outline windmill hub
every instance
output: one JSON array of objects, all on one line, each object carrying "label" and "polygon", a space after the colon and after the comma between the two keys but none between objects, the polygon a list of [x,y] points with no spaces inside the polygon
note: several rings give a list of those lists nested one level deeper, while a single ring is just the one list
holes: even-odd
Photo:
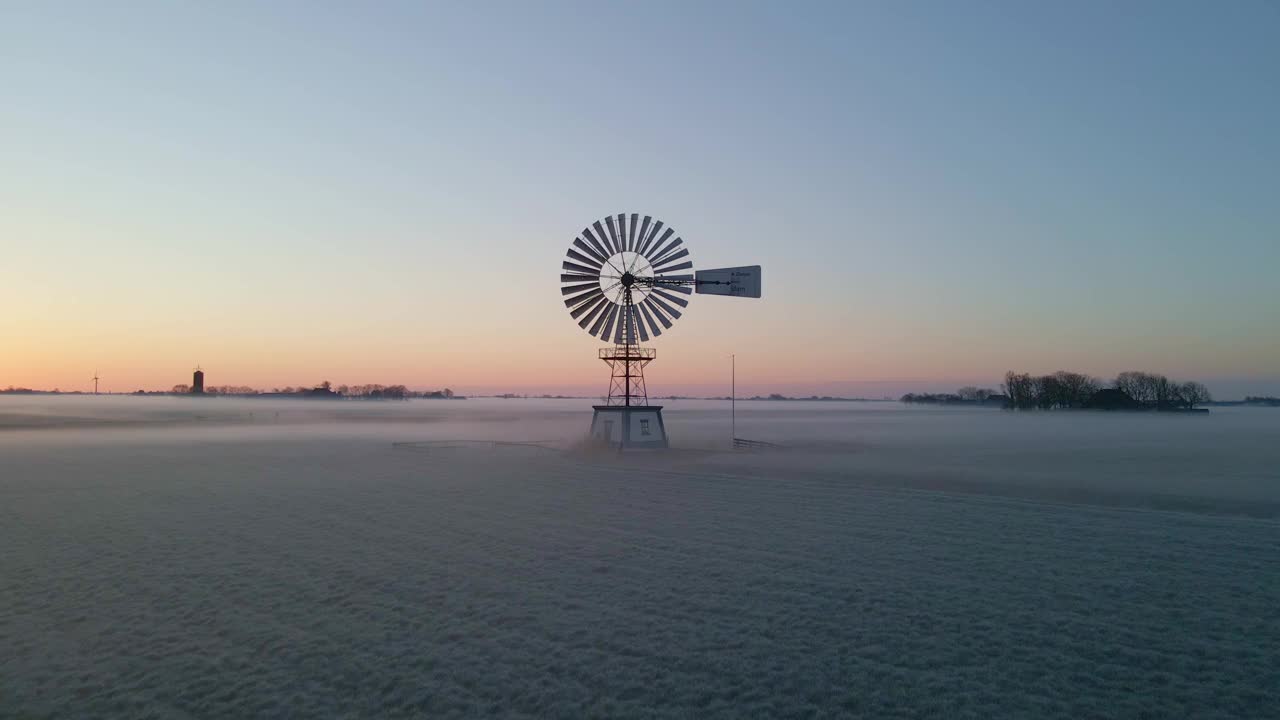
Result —
[{"label": "windmill hub", "polygon": [[760,266],[749,266],[692,272],[689,250],[671,228],[649,216],[618,214],[593,223],[573,240],[562,265],[562,295],[572,317],[593,336],[614,344],[599,351],[599,357],[611,367],[611,381],[606,404],[595,408],[591,436],[618,447],[667,447],[660,406],[648,406],[643,370],[657,353],[639,344],[660,335],[680,317],[692,292],[760,298]]}]

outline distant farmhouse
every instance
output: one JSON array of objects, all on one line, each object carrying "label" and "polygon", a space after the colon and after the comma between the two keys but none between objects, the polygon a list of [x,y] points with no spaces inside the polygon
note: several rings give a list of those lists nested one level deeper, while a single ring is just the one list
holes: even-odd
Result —
[{"label": "distant farmhouse", "polygon": [[1143,405],[1121,389],[1115,388],[1103,388],[1094,393],[1086,402],[1083,407],[1087,409],[1106,410],[1137,410],[1142,409]]}]

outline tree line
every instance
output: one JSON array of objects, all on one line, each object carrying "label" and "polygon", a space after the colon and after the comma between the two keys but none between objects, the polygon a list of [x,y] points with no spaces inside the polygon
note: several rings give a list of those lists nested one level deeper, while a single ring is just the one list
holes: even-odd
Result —
[{"label": "tree line", "polygon": [[1063,371],[1038,376],[1010,371],[1006,375],[999,391],[971,386],[960,388],[954,393],[908,393],[899,399],[905,403],[953,404],[968,405],[999,405],[1008,409],[1069,409],[1090,407],[1170,410],[1190,409],[1213,400],[1208,389],[1199,382],[1177,382],[1159,374],[1136,371],[1121,372],[1109,385],[1087,374]]},{"label": "tree line", "polygon": [[[353,385],[340,385],[333,389],[329,382],[325,381],[319,387],[337,394],[345,398],[368,399],[396,399],[400,400],[413,398],[446,399],[455,397],[454,393],[449,387],[442,390],[426,391],[413,391],[402,385],[387,385],[375,384]],[[298,390],[306,392],[302,387]]]},{"label": "tree line", "polygon": [[[402,400],[413,398],[448,399],[455,396],[452,390],[447,388],[435,391],[413,391],[402,385],[365,384],[361,385],[340,385],[335,388],[329,381],[325,381],[316,386],[306,386],[275,388],[265,392],[248,386],[207,386],[204,390],[204,395],[225,396],[292,395],[311,397],[337,397],[355,399],[379,399]],[[171,391],[174,394],[189,394],[192,388],[186,384],[174,385]]]},{"label": "tree line", "polygon": [[959,389],[954,393],[908,393],[899,398],[902,403],[948,404],[985,404],[993,400],[999,402],[1002,396],[996,390],[971,386],[967,386]]},{"label": "tree line", "polygon": [[1177,382],[1159,374],[1137,371],[1122,372],[1114,380],[1109,388],[1104,388],[1101,381],[1085,374],[1062,371],[1047,375],[1038,376],[1010,371],[1006,375],[1002,388],[1007,398],[1005,406],[1014,409],[1063,409],[1088,407],[1100,390],[1111,389],[1123,393],[1138,407],[1163,410],[1184,408],[1189,409],[1212,400],[1210,393],[1204,385],[1195,381]]}]

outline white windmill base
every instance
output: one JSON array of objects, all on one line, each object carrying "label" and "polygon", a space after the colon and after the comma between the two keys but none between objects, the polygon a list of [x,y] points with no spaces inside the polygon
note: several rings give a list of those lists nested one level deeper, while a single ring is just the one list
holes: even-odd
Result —
[{"label": "white windmill base", "polygon": [[598,443],[622,449],[660,449],[669,447],[661,412],[662,406],[645,405],[641,406],[595,405],[590,434],[591,439]]}]

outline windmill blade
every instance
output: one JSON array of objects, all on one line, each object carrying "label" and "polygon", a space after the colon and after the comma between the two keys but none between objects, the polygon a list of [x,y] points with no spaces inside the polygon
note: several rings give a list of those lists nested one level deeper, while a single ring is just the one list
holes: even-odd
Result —
[{"label": "windmill blade", "polygon": [[651,296],[645,300],[645,303],[649,309],[665,328],[670,329],[672,326],[672,322],[660,309],[657,303],[657,299]]},{"label": "windmill blade", "polygon": [[573,308],[584,302],[600,297],[604,295],[603,291],[597,287],[576,296],[565,299],[564,303],[566,307]]},{"label": "windmill blade", "polygon": [[652,220],[651,216],[644,216],[644,217],[637,235],[636,244],[636,252],[642,254],[642,248],[648,238],[648,233]]},{"label": "windmill blade", "polygon": [[596,221],[593,225],[599,240],[608,252],[607,255],[611,256],[619,252],[613,245],[608,234],[602,225],[601,221]]},{"label": "windmill blade", "polygon": [[609,303],[608,298],[603,298],[592,305],[591,305],[587,311],[581,318],[578,323],[585,331],[588,327]]},{"label": "windmill blade", "polygon": [[646,252],[646,257],[651,263],[657,260],[665,250],[661,250],[668,239],[675,231],[671,228],[667,228],[660,238],[656,240]]},{"label": "windmill blade", "polygon": [[603,325],[608,318],[612,309],[617,307],[610,301],[602,307],[602,311],[597,318],[589,331],[594,336],[599,336]]},{"label": "windmill blade", "polygon": [[599,276],[600,272],[599,270],[566,261],[562,263],[562,268],[566,270],[570,270],[591,276]]},{"label": "windmill blade", "polygon": [[675,251],[682,243],[682,238],[676,237],[662,250],[654,254],[653,264],[657,264],[666,260],[669,254]]},{"label": "windmill blade", "polygon": [[[584,228],[582,232],[583,237],[595,248],[602,258],[609,258],[613,253],[607,250],[602,231],[598,236],[592,234],[590,228]],[[595,225],[597,232],[600,232],[600,225],[597,221]]]},{"label": "windmill blade", "polygon": [[609,237],[614,247],[615,253],[624,251],[625,250],[619,238],[614,216],[607,216],[605,221]]},{"label": "windmill blade", "polygon": [[567,251],[567,256],[585,265],[599,269],[603,262],[571,249]]},{"label": "windmill blade", "polygon": [[560,277],[561,282],[571,282],[598,281],[600,274],[592,271],[592,274],[561,274]]},{"label": "windmill blade", "polygon": [[578,324],[585,330],[593,319],[605,306],[609,302],[607,298],[603,297],[592,303],[587,303],[572,311],[571,316],[575,318],[581,317]]},{"label": "windmill blade", "polygon": [[680,311],[666,304],[662,299],[655,295],[650,295],[648,299],[654,303],[655,307],[660,309],[673,320],[678,319],[681,315]]},{"label": "windmill blade", "polygon": [[606,261],[606,257],[600,254],[596,249],[591,246],[581,238],[575,238],[572,244],[580,250],[602,264]]},{"label": "windmill blade", "polygon": [[666,250],[670,248],[669,239],[674,233],[674,228],[667,228],[662,235],[649,249],[648,256],[654,260],[658,259]]},{"label": "windmill blade", "polygon": [[580,304],[576,307],[571,309],[570,313],[572,318],[577,319],[587,312],[593,307],[599,303],[603,296],[600,296]]},{"label": "windmill blade", "polygon": [[628,226],[626,214],[621,213],[616,216],[617,220],[618,235],[619,241],[625,251],[631,250],[628,240]]},{"label": "windmill blade", "polygon": [[688,301],[675,295],[671,295],[664,289],[655,287],[653,293],[653,294],[676,304],[682,307],[687,307]]},{"label": "windmill blade", "polygon": [[649,312],[647,300],[642,302],[637,306],[648,325],[653,337],[657,337],[661,335],[661,330]]},{"label": "windmill blade", "polygon": [[637,237],[639,214],[633,213],[630,217],[628,239],[628,247],[633,252],[638,248]]},{"label": "windmill blade", "polygon": [[562,295],[567,295],[575,293],[594,287],[599,287],[598,281],[565,286],[561,288]]},{"label": "windmill blade", "polygon": [[662,221],[656,221],[641,247],[640,253],[647,256],[648,252],[654,241],[661,231],[664,225]]},{"label": "windmill blade", "polygon": [[669,254],[653,263],[654,270],[658,268],[688,256],[689,252],[687,248],[682,248],[676,252]]},{"label": "windmill blade", "polygon": [[689,269],[693,267],[693,264],[690,260],[665,268],[657,272],[664,273]]},{"label": "windmill blade", "polygon": [[597,285],[577,293],[572,297],[566,297],[564,300],[566,307],[573,307],[583,301],[597,292],[603,295],[603,290]]},{"label": "windmill blade", "polygon": [[644,242],[640,246],[640,250],[636,252],[643,258],[645,264],[653,268],[653,261],[650,261],[649,256],[653,254],[654,247],[657,247],[658,235],[662,230],[662,220],[657,220],[649,230],[649,234],[644,238]]},{"label": "windmill blade", "polygon": [[641,342],[648,342],[650,338],[642,321],[641,321],[638,307],[633,305],[631,309],[632,317],[631,327],[634,328],[633,332],[638,331]]},{"label": "windmill blade", "polygon": [[601,339],[608,340],[613,336],[614,323],[619,314],[619,306],[615,304],[606,313],[607,318],[605,322],[603,330],[600,335]]},{"label": "windmill blade", "polygon": [[619,315],[613,334],[615,344],[634,344],[634,339],[626,321],[628,313],[625,307],[619,307]]}]

